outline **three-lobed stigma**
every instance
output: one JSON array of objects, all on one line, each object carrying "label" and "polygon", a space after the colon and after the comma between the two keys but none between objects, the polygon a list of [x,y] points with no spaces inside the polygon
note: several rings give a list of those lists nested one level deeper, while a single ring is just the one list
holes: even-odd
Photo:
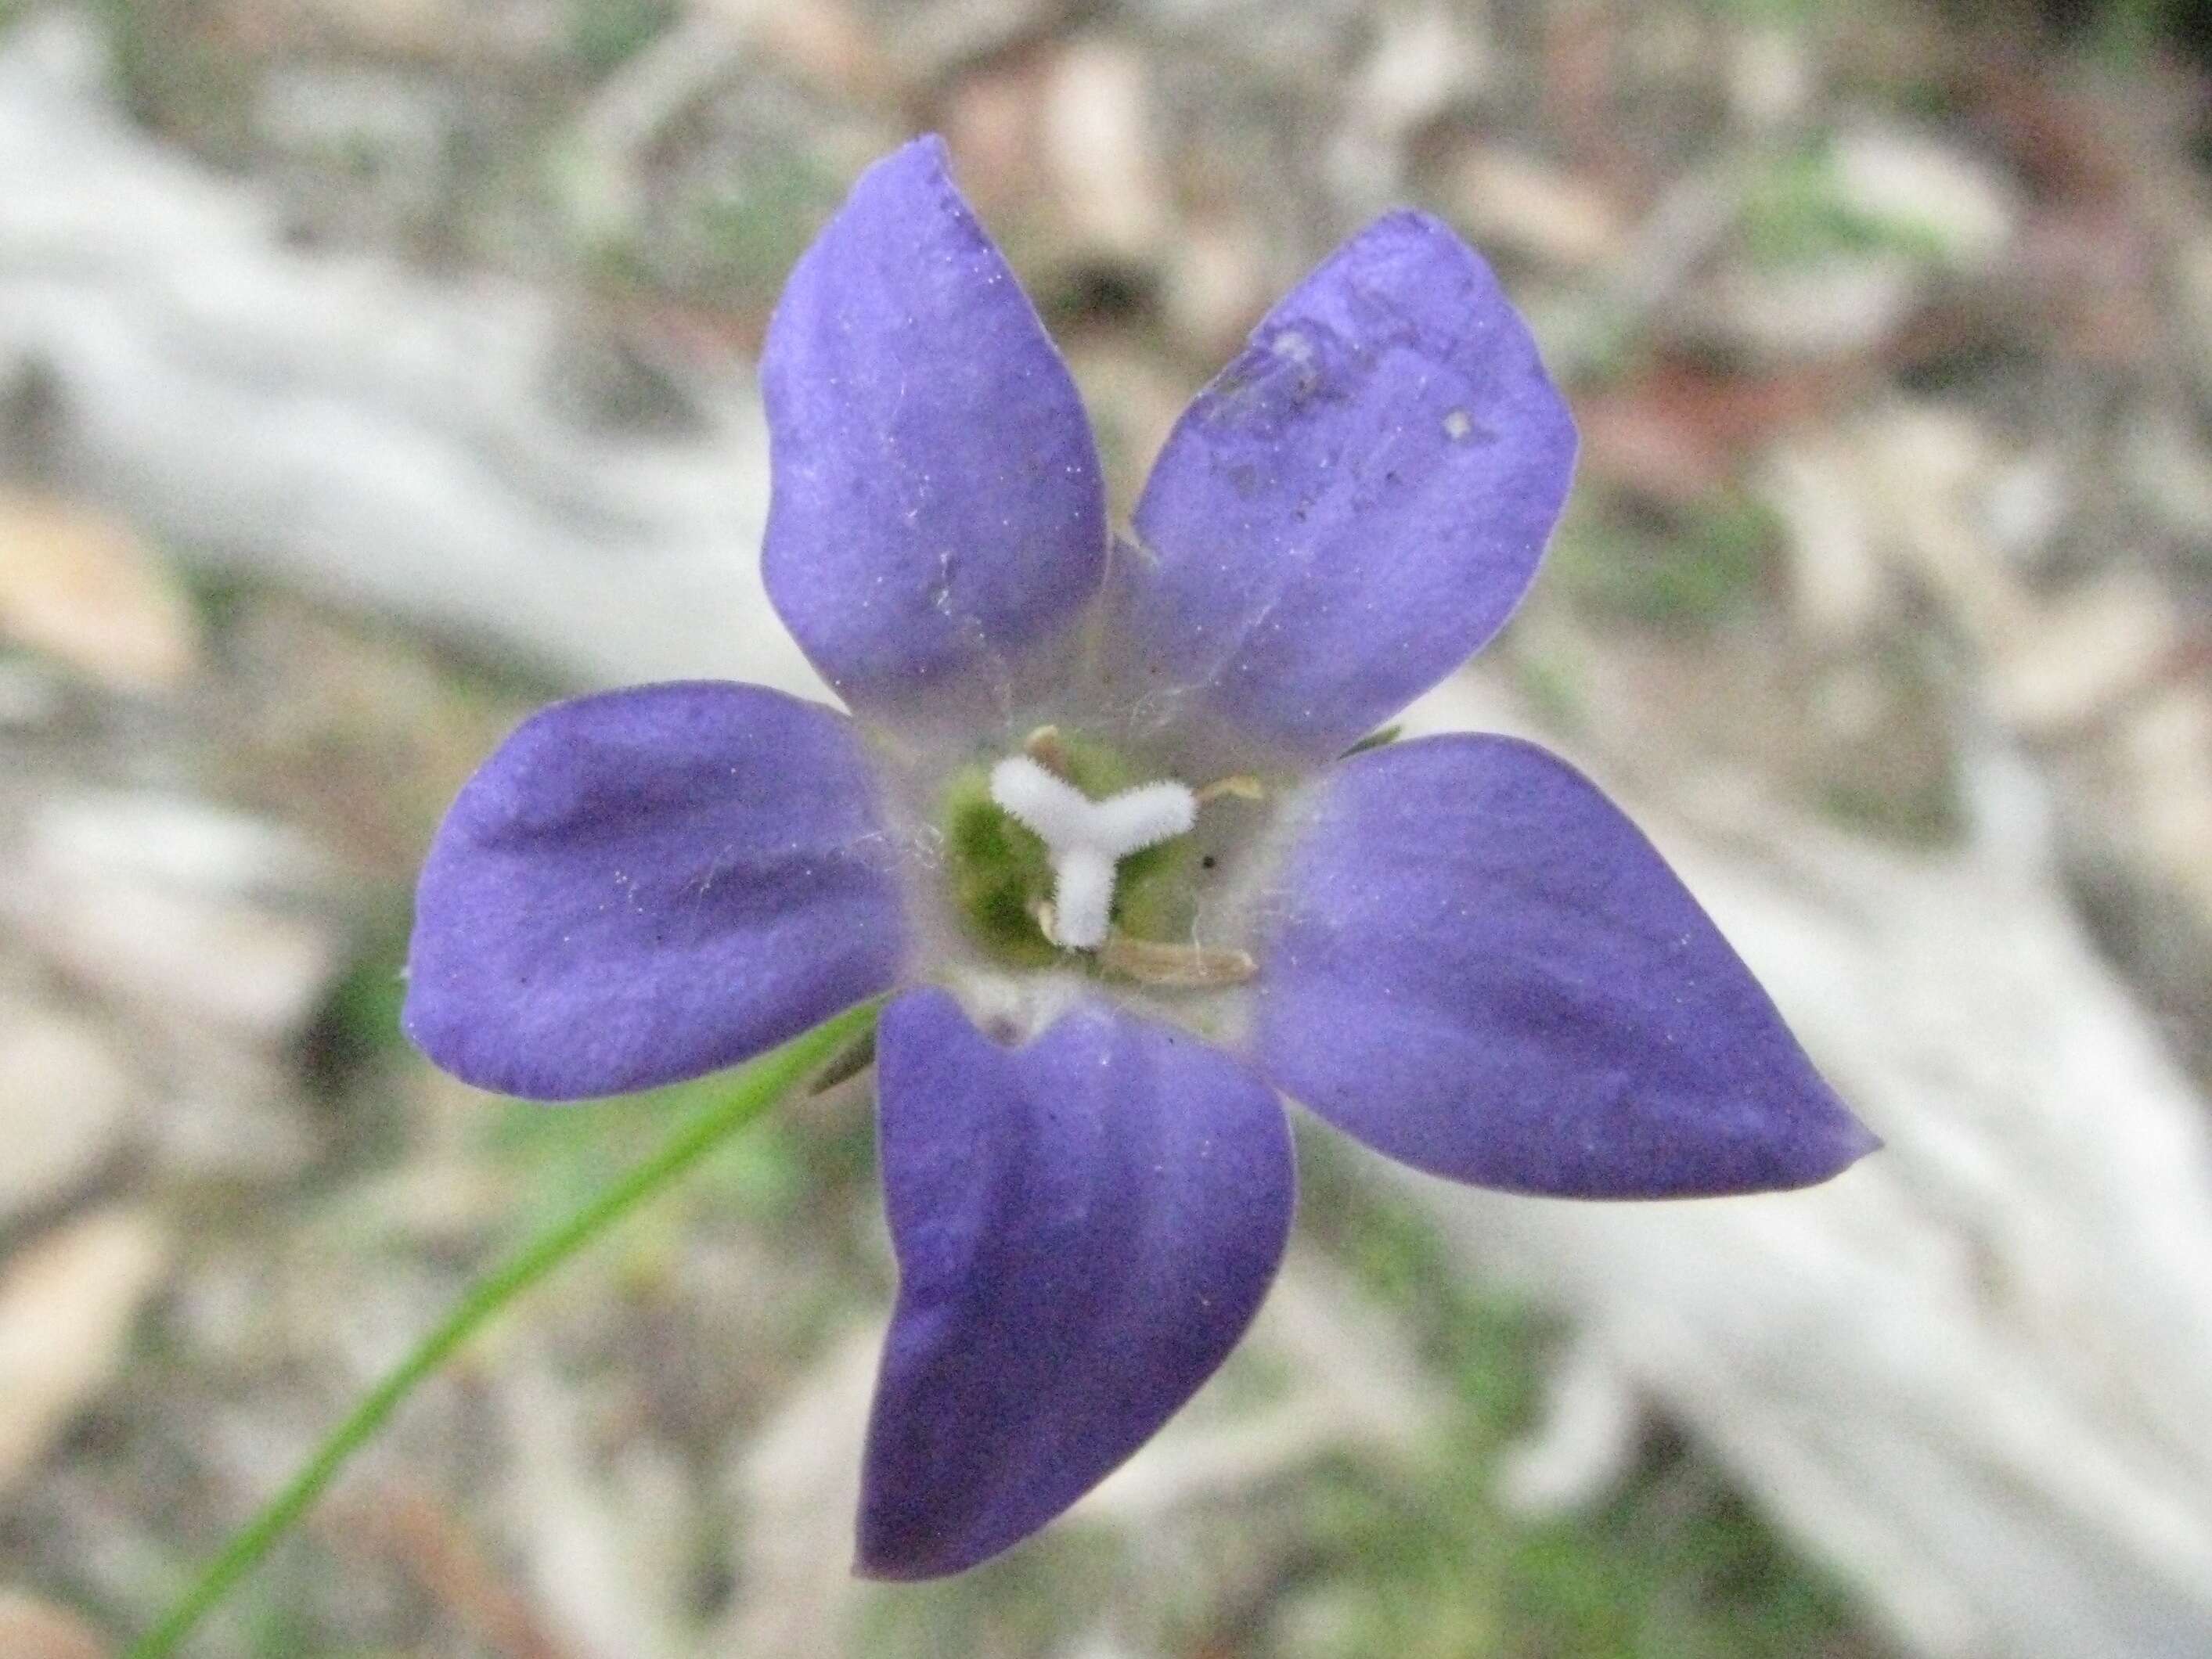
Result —
[{"label": "three-lobed stigma", "polygon": [[1226,797],[1254,801],[1263,794],[1256,780],[1236,776],[1196,790],[1172,777],[1144,781],[1122,756],[1047,726],[1032,732],[1019,752],[969,775],[948,802],[953,902],[973,938],[1010,966],[1077,963],[1110,977],[1163,989],[1212,988],[1241,983],[1255,971],[1247,952],[1175,941],[1194,920],[1194,878],[1215,864],[1188,839],[1206,805]]},{"label": "three-lobed stigma", "polygon": [[1054,872],[1053,927],[1045,931],[1053,943],[1068,949],[1096,951],[1109,939],[1115,874],[1124,857],[1188,833],[1196,822],[1197,799],[1190,787],[1173,780],[1153,781],[1096,800],[1024,752],[1002,759],[992,770],[989,787],[992,800],[1044,842]]}]

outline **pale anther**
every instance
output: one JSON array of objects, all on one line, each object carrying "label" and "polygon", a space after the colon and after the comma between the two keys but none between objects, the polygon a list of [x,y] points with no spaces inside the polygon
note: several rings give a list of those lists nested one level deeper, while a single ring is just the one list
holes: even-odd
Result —
[{"label": "pale anther", "polygon": [[1203,805],[1220,799],[1231,797],[1249,801],[1259,801],[1265,799],[1265,787],[1258,778],[1246,774],[1237,774],[1224,777],[1204,787],[1196,792],[1194,799],[1199,805]]},{"label": "pale anther", "polygon": [[1114,930],[1097,953],[1100,964],[1109,973],[1156,988],[1205,988],[1231,986],[1249,981],[1257,972],[1253,956],[1241,950],[1136,939]]},{"label": "pale anther", "polygon": [[1035,728],[1024,742],[1024,752],[1055,775],[1064,780],[1072,777],[1072,761],[1058,726],[1048,725]]},{"label": "pale anther", "polygon": [[1188,787],[1172,780],[1150,783],[1095,801],[1027,753],[1006,757],[992,769],[990,794],[996,805],[1044,840],[1054,870],[1054,890],[1048,938],[1069,949],[1096,950],[1108,937],[1116,865],[1121,858],[1188,832],[1195,821],[1196,800]]}]

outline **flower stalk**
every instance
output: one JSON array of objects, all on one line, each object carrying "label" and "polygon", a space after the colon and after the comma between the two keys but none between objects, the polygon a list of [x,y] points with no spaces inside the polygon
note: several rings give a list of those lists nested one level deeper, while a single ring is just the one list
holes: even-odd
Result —
[{"label": "flower stalk", "polygon": [[356,1454],[377,1436],[416,1388],[516,1299],[653,1197],[663,1192],[810,1076],[872,1035],[880,1005],[872,1001],[838,1014],[741,1069],[718,1098],[686,1121],[659,1151],[591,1199],[584,1206],[528,1242],[507,1261],[472,1285],[449,1315],[355,1407],[294,1478],[237,1534],[153,1627],[130,1649],[125,1659],[165,1659],[313,1507]]}]

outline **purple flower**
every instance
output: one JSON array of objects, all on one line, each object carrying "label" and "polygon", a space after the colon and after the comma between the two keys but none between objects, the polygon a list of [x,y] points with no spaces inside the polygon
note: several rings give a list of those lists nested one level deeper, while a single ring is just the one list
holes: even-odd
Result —
[{"label": "purple flower", "polygon": [[959,1571],[1037,1530],[1136,1449],[1220,1364],[1254,1316],[1284,1251],[1295,1184],[1283,1097],[1423,1170],[1517,1192],[1597,1199],[1706,1195],[1795,1187],[1830,1177],[1875,1144],[1825,1085],[1745,968],[1647,842],[1585,779],[1537,747],[1498,736],[1455,735],[1345,751],[1488,640],[1527,588],[1566,489],[1576,442],[1568,413],[1492,275],[1448,229],[1414,212],[1379,219],[1291,292],[1176,425],[1121,540],[1109,539],[1099,464],[1073,384],[1029,304],[925,139],[870,169],[792,276],[763,355],[774,475],[764,568],[775,608],[852,715],[747,684],[650,685],[562,704],[526,722],[460,793],[422,872],[404,1023],[438,1064],[487,1088],[563,1100],[665,1084],[744,1060],[879,993],[878,1086],[883,1180],[901,1279],[868,1435],[858,1565],[890,1578]]}]

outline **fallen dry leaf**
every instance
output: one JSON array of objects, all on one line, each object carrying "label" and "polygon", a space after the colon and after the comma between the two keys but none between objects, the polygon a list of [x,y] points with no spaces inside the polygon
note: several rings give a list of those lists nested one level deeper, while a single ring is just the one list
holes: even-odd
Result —
[{"label": "fallen dry leaf", "polygon": [[[88,1401],[106,1383],[123,1358],[132,1322],[165,1273],[168,1261],[167,1238],[161,1228],[141,1212],[119,1206],[90,1215],[46,1234],[15,1255],[0,1273],[0,1492],[5,1492],[32,1468]],[[0,1642],[0,1653],[16,1650]]]},{"label": "fallen dry leaf", "polygon": [[68,1612],[23,1592],[0,1590],[0,1653],[10,1659],[106,1659],[112,1650],[80,1619]]},{"label": "fallen dry leaf", "polygon": [[1481,145],[1468,151],[1456,170],[1452,199],[1462,228],[1480,246],[1512,248],[1564,270],[1582,270],[1620,257],[1628,242],[1629,227],[1610,196],[1589,180],[1551,165],[1529,151],[1500,145]]},{"label": "fallen dry leaf", "polygon": [[1591,472],[1662,500],[1686,503],[1734,480],[1742,465],[1788,429],[1825,415],[1869,377],[1863,366],[1826,365],[1770,375],[1737,375],[1662,358],[1631,382],[1577,399],[1575,410]]},{"label": "fallen dry leaf", "polygon": [[0,998],[0,1144],[9,1149],[0,1166],[0,1224],[64,1197],[103,1164],[126,1136],[137,1082],[102,1031],[84,1018],[47,1005]]},{"label": "fallen dry leaf", "polygon": [[0,489],[0,635],[66,662],[106,683],[130,690],[175,686],[190,673],[198,658],[198,623],[187,599],[155,552],[123,523],[99,511],[35,492]]},{"label": "fallen dry leaf", "polygon": [[1140,54],[1126,42],[1090,38],[1060,52],[1047,74],[1040,114],[1043,158],[1065,220],[1066,239],[1088,255],[1151,264],[1174,234],[1174,215],[1157,141],[1158,116],[1151,106],[1148,67]]}]

